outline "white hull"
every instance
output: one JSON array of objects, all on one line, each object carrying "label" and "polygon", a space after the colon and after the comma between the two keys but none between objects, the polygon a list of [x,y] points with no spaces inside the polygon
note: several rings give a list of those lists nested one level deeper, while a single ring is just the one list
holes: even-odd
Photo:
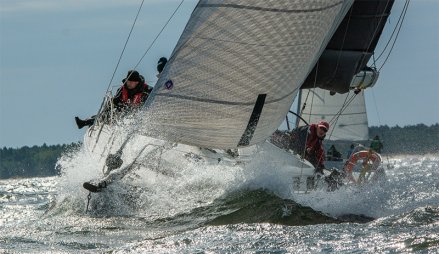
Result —
[{"label": "white hull", "polygon": [[[231,167],[236,168],[236,170],[256,168],[262,166],[257,163],[268,165],[267,171],[271,174],[284,173],[286,172],[293,186],[293,191],[298,192],[306,192],[311,188],[310,184],[314,173],[314,168],[310,163],[289,152],[279,148],[267,141],[246,148],[228,152],[224,150],[216,149],[206,149],[188,145],[173,143],[155,138],[139,135],[132,136],[124,147],[122,155],[123,165],[119,168],[112,171],[108,174],[105,173],[105,160],[109,154],[115,154],[122,145],[126,139],[126,134],[119,132],[114,128],[104,127],[100,133],[95,126],[95,130],[89,131],[85,137],[84,144],[89,152],[94,156],[98,155],[97,161],[99,165],[96,169],[101,177],[98,181],[106,180],[109,184],[114,181],[122,180],[134,168],[137,170],[136,175],[141,171],[151,171],[165,175],[170,176],[181,174],[185,167],[214,167],[220,170],[225,167]],[[134,166],[131,164],[135,161]]]}]

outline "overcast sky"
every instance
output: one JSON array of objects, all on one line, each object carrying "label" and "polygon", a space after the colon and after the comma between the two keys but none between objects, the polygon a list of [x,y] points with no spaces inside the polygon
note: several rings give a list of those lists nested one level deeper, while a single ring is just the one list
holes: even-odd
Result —
[{"label": "overcast sky", "polygon": [[[37,0],[26,0],[4,1],[0,2],[0,147],[20,147],[25,145],[60,144],[81,141],[85,130],[77,130],[73,116],[87,117],[96,113],[108,86],[117,89],[127,70],[133,68],[179,4],[180,0],[146,0],[114,79],[110,81],[140,4],[142,0]],[[416,0],[411,2],[404,24],[389,60],[381,71],[380,78],[374,88],[366,91],[369,125],[405,126],[421,123],[429,125],[439,123],[439,0]],[[156,61],[162,56],[169,56],[179,37],[196,2],[192,0],[186,0],[157,41],[137,68],[152,86],[155,82]],[[397,21],[405,0],[396,0],[393,11],[376,52],[379,53],[387,41]]]}]

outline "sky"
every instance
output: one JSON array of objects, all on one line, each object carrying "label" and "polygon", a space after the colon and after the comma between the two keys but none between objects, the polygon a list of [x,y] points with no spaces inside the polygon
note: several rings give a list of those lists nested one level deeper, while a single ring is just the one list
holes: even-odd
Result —
[{"label": "sky", "polygon": [[[151,48],[147,50],[180,3],[180,0],[145,0],[138,19],[119,65],[118,61],[142,0],[26,0],[4,1],[0,3],[0,147],[16,147],[40,145],[66,144],[83,140],[85,129],[78,130],[74,121],[74,116],[85,118],[96,113],[108,88],[116,90],[128,70],[136,67],[146,78],[148,84],[155,85],[156,64],[159,57],[170,55],[196,3],[194,0],[185,0]],[[431,125],[439,122],[439,0],[412,0],[410,4],[403,26],[390,56],[381,71],[379,80],[373,88],[366,90],[366,98],[369,126],[387,125],[391,127],[421,124]],[[405,1],[396,0],[376,52],[381,52],[396,24]]]}]

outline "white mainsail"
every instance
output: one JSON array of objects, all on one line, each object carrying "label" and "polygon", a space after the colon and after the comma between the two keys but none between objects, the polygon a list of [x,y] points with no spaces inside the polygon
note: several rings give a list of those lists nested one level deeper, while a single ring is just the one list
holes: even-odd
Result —
[{"label": "white mainsail", "polygon": [[[330,128],[326,136],[326,140],[349,141],[361,141],[368,140],[368,123],[364,95],[364,91],[362,91],[357,95],[352,91],[345,94],[340,94],[330,95],[330,91],[317,88],[315,89],[303,90],[302,95],[302,99],[300,107],[302,109],[301,116],[309,123],[315,123],[324,120],[330,124]],[[299,125],[305,125],[302,121]],[[303,108],[304,102],[307,105]],[[308,97],[306,101],[303,98]]]},{"label": "white mainsail", "polygon": [[201,0],[194,10],[189,21],[151,95],[147,102],[145,111],[147,122],[143,131],[148,135],[152,135],[176,142],[203,147],[220,148],[235,148],[259,143],[271,135],[281,124],[293,101],[301,85],[321,54],[330,38],[353,3],[353,0],[237,0],[231,1]]}]

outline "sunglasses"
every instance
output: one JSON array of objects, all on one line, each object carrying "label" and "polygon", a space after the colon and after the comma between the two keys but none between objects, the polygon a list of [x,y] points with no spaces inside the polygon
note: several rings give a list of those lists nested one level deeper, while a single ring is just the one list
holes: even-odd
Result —
[{"label": "sunglasses", "polygon": [[326,128],[320,127],[319,128],[326,133],[328,130]]}]

